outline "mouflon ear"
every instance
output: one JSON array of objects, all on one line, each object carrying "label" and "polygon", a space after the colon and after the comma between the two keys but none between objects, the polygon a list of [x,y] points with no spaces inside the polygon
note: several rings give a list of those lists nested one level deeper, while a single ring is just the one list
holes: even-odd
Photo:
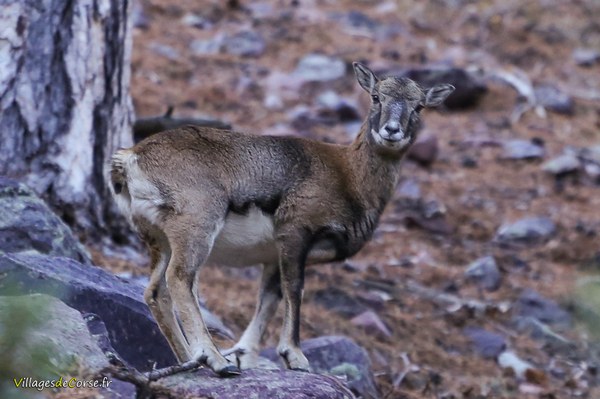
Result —
[{"label": "mouflon ear", "polygon": [[370,69],[363,65],[357,62],[353,62],[353,66],[357,80],[361,87],[369,93],[373,92],[375,85],[378,81],[378,79],[375,75]]},{"label": "mouflon ear", "polygon": [[426,93],[424,106],[429,107],[434,107],[439,105],[443,103],[446,98],[455,90],[455,87],[449,84],[440,84],[430,88]]}]

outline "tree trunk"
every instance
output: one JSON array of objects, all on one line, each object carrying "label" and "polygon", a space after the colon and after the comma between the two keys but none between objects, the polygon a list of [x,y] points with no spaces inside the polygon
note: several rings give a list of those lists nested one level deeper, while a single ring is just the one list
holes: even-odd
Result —
[{"label": "tree trunk", "polygon": [[115,149],[132,145],[133,108],[129,92],[131,43],[130,0],[0,0],[0,174],[20,178],[40,194],[66,222],[89,238],[96,237],[113,224],[114,207],[109,199],[103,167]]}]

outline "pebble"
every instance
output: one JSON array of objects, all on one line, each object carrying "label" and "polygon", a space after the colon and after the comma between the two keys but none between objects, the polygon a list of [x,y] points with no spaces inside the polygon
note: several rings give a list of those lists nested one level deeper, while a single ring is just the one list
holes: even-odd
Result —
[{"label": "pebble", "polygon": [[171,46],[154,42],[149,44],[149,48],[155,53],[171,60],[177,60],[180,56],[179,52]]},{"label": "pebble", "polygon": [[546,298],[537,292],[531,289],[525,289],[521,294],[515,303],[513,308],[517,316],[522,317],[531,317],[549,325],[570,326],[572,323],[572,319],[569,313],[560,307],[555,301]]},{"label": "pebble", "polygon": [[257,57],[263,54],[266,48],[266,43],[262,36],[253,31],[242,31],[230,36],[226,37],[223,43],[224,48],[226,53],[233,55],[245,57]]},{"label": "pebble", "polygon": [[464,273],[466,277],[485,289],[486,290],[492,292],[498,290],[501,284],[501,275],[494,257],[490,256],[486,256],[478,259],[471,263],[467,268]]},{"label": "pebble", "polygon": [[546,217],[528,217],[514,222],[502,224],[496,234],[496,239],[500,242],[523,242],[532,243],[545,240],[552,236],[556,230],[556,225],[552,220]]},{"label": "pebble", "polygon": [[537,103],[552,112],[570,115],[574,114],[574,102],[572,98],[554,86],[547,84],[535,87],[534,91]]},{"label": "pebble", "polygon": [[506,339],[502,335],[485,330],[486,329],[472,327],[468,327],[463,330],[463,332],[471,341],[476,352],[481,356],[485,358],[495,358],[505,350],[507,346]]},{"label": "pebble", "polygon": [[318,81],[322,82],[335,80],[344,76],[346,72],[346,66],[343,60],[339,58],[326,56],[321,54],[308,54],[300,60],[293,74],[306,81]]},{"label": "pebble", "polygon": [[584,48],[578,48],[573,51],[572,56],[574,60],[578,65],[586,67],[590,67],[599,62],[600,62],[600,52],[594,49]]},{"label": "pebble", "polygon": [[368,310],[364,312],[351,319],[351,323],[356,326],[362,327],[369,333],[379,334],[386,337],[391,337],[392,334],[390,330],[375,312],[371,310]]},{"label": "pebble", "polygon": [[564,153],[548,161],[542,165],[542,170],[546,172],[550,173],[554,175],[561,175],[578,171],[581,167],[581,163],[578,157],[574,154],[569,152],[570,153]]},{"label": "pebble", "polygon": [[217,35],[215,38],[204,40],[197,39],[192,41],[189,46],[191,52],[196,55],[213,55],[219,53],[222,45],[222,37]]},{"label": "pebble", "polygon": [[419,183],[416,179],[411,178],[407,178],[400,183],[396,191],[397,195],[400,197],[408,199],[417,200],[421,198],[421,189]]},{"label": "pebble", "polygon": [[428,166],[432,164],[437,158],[439,147],[437,137],[433,135],[426,135],[419,138],[408,151],[408,157],[423,166]]},{"label": "pebble", "polygon": [[503,144],[503,148],[504,152],[503,157],[507,159],[513,159],[517,160],[522,159],[530,159],[543,158],[545,153],[544,147],[535,142],[528,140],[517,139],[515,140],[511,140]]}]

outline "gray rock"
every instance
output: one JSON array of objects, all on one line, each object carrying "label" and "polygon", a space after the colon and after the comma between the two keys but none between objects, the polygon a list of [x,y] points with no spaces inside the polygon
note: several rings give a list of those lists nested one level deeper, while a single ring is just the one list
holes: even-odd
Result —
[{"label": "gray rock", "polygon": [[368,333],[375,334],[385,337],[391,337],[392,333],[390,330],[381,319],[375,312],[371,310],[367,310],[358,315],[351,319],[351,323],[356,326],[364,328]]},{"label": "gray rock", "polygon": [[306,81],[320,81],[322,82],[335,80],[344,76],[346,72],[346,66],[343,60],[335,57],[331,57],[320,54],[308,54],[300,60],[294,72],[294,75]]},{"label": "gray rock", "polygon": [[0,176],[0,252],[16,253],[21,252],[47,254],[53,256],[62,256],[74,259],[85,264],[91,264],[90,256],[80,243],[76,240],[68,226],[63,223],[33,191],[23,184],[11,179]]},{"label": "gray rock", "polygon": [[[433,68],[411,69],[403,71],[403,75],[416,81],[425,88],[432,87],[438,84],[445,83],[451,84],[455,87],[455,91],[444,101],[444,105],[449,109],[463,109],[476,106],[484,95],[487,93],[487,86],[479,79],[472,74],[460,68],[448,67],[441,67],[439,68]],[[394,73],[388,73],[393,75]]]},{"label": "gray rock", "polygon": [[[370,360],[365,350],[349,338],[340,336],[328,336],[306,340],[301,343],[301,348],[309,361],[313,372],[338,376],[343,378],[345,382],[358,397],[367,398],[379,398],[375,383]],[[273,347],[269,349],[265,350],[260,354],[274,361],[279,361],[279,357]]]},{"label": "gray rock", "polygon": [[507,345],[506,340],[502,335],[485,330],[486,329],[468,327],[463,330],[463,332],[470,340],[475,351],[481,356],[485,358],[495,358],[506,349]]},{"label": "gray rock", "polygon": [[347,13],[345,20],[348,26],[355,29],[364,29],[369,31],[373,31],[378,27],[378,23],[360,11],[353,10]]},{"label": "gray rock", "polygon": [[330,287],[325,289],[319,290],[315,293],[314,302],[345,317],[350,318],[355,316],[367,310],[367,307],[357,299],[344,291],[335,287]]},{"label": "gray rock", "polygon": [[183,16],[181,20],[183,24],[194,27],[200,29],[206,29],[212,27],[212,22],[203,16],[201,15],[190,13],[188,13]]},{"label": "gray rock", "polygon": [[206,55],[211,55],[218,54],[221,48],[223,39],[219,36],[213,37],[215,38],[204,40],[198,39],[191,42],[189,46],[190,51],[194,54],[199,56]]},{"label": "gray rock", "polygon": [[342,122],[342,123],[360,120],[360,115],[355,105],[347,101],[333,91],[329,90],[317,96],[317,103],[321,108],[318,115],[322,118],[332,118],[335,123]]},{"label": "gray rock", "polygon": [[417,180],[409,178],[402,181],[399,185],[396,191],[397,195],[401,197],[413,200],[417,200],[421,198],[421,191],[420,186]]},{"label": "gray rock", "polygon": [[578,48],[573,51],[572,56],[574,60],[578,65],[588,67],[592,66],[600,61],[600,52],[594,49],[586,48]]},{"label": "gray rock", "polygon": [[581,163],[577,156],[570,152],[566,152],[548,161],[542,165],[542,169],[546,172],[550,173],[554,175],[563,175],[568,173],[572,173],[578,171],[581,167]]},{"label": "gray rock", "polygon": [[154,42],[149,44],[149,49],[155,53],[166,58],[170,60],[176,60],[180,58],[179,52],[174,48],[168,45],[163,44]]},{"label": "gray rock", "polygon": [[16,377],[20,375],[37,378],[48,378],[50,370],[55,374],[70,374],[78,376],[95,376],[110,366],[103,352],[94,342],[80,313],[57,299],[46,295],[35,294],[23,296],[0,296],[0,325],[6,326],[7,321],[11,323],[11,328],[19,328],[18,336],[11,335],[17,331],[0,329],[0,346],[2,353],[12,355],[10,359],[3,358],[3,362],[8,362],[13,372],[19,373]]},{"label": "gray rock", "polygon": [[464,273],[467,278],[474,281],[479,285],[488,291],[495,291],[500,287],[501,281],[501,275],[495,260],[493,256],[487,256],[478,259],[471,263],[467,268]]},{"label": "gray rock", "polygon": [[[155,361],[158,367],[168,366],[175,363],[175,357],[149,311],[143,299],[143,287],[129,283],[97,267],[83,265],[70,259],[37,255],[13,254],[0,255],[0,295],[43,293],[58,297],[68,305],[84,313],[95,313],[105,322],[112,345],[124,360],[140,370],[148,370]],[[231,338],[232,334],[220,321],[216,316],[203,309],[204,319],[212,332]]]},{"label": "gray rock", "polygon": [[356,398],[349,389],[336,377],[292,371],[268,370],[246,370],[238,377],[225,379],[218,377],[213,373],[205,368],[191,373],[182,373],[160,379],[150,385],[158,391],[167,391],[173,397],[184,399],[206,398],[217,399],[243,398],[262,399],[353,399]]},{"label": "gray rock", "polygon": [[226,37],[223,43],[225,51],[229,54],[245,57],[257,57],[263,54],[266,48],[266,43],[262,36],[253,31],[242,31],[230,36]]},{"label": "gray rock", "polygon": [[437,137],[433,135],[426,135],[417,139],[417,140],[408,151],[408,155],[409,159],[413,160],[423,166],[429,166],[437,159],[437,155],[439,151],[439,147]]},{"label": "gray rock", "polygon": [[553,112],[569,115],[572,115],[574,111],[574,102],[572,98],[554,86],[548,84],[541,85],[534,88],[534,93],[538,104]]},{"label": "gray rock", "polygon": [[521,294],[513,306],[514,313],[519,317],[525,318],[530,317],[538,320],[543,323],[560,326],[567,327],[571,326],[572,322],[570,314],[559,306],[555,301],[546,298],[535,291],[530,289],[526,289]]},{"label": "gray rock", "polygon": [[545,153],[544,147],[536,143],[529,140],[511,140],[503,144],[504,155],[502,156],[507,159],[530,159],[543,158]]},{"label": "gray rock", "polygon": [[520,242],[525,243],[535,243],[544,241],[551,237],[556,230],[556,226],[551,219],[544,217],[529,217],[510,223],[503,224],[498,230],[496,234],[496,240],[502,243]]}]

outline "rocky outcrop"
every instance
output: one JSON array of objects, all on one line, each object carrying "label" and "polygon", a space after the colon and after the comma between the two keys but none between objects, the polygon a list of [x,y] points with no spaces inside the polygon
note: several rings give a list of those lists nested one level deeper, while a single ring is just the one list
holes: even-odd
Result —
[{"label": "rocky outcrop", "polygon": [[[20,293],[44,293],[60,298],[68,305],[82,312],[96,314],[105,322],[112,344],[124,360],[140,370],[148,370],[155,362],[158,367],[174,364],[175,360],[170,348],[160,331],[143,299],[143,287],[119,278],[97,267],[87,266],[68,258],[52,257],[30,254],[5,254],[0,257],[0,295]],[[205,320],[211,332],[230,338],[233,334],[222,324],[218,318],[204,309]]]},{"label": "rocky outcrop", "polygon": [[47,254],[53,256],[62,256],[70,258],[85,264],[91,264],[90,256],[75,238],[67,225],[57,216],[48,207],[33,191],[23,184],[17,181],[0,176],[0,252],[14,253],[19,252]]}]

